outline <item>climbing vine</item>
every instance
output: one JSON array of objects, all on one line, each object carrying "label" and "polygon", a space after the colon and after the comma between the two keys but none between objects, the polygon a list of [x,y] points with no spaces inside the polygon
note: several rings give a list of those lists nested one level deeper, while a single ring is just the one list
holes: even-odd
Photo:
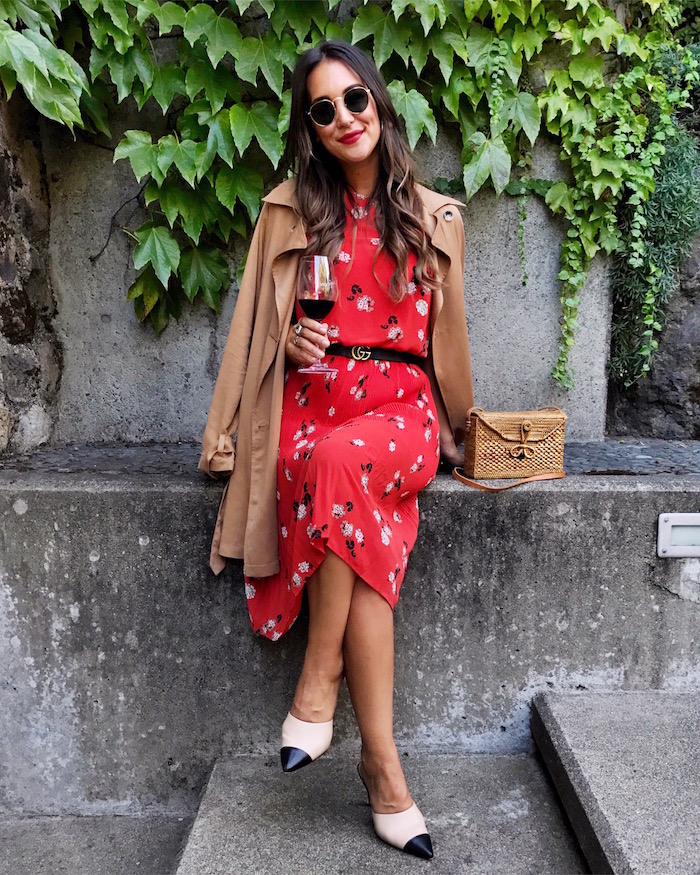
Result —
[{"label": "climbing vine", "polygon": [[526,265],[525,240],[525,223],[527,215],[527,200],[526,195],[522,194],[517,197],[517,215],[518,219],[517,234],[518,253],[522,271],[522,286],[525,287],[529,278],[527,274]]},{"label": "climbing vine", "polygon": [[[624,252],[632,264],[645,258],[643,206],[654,189],[654,176],[672,129],[672,112],[686,101],[698,66],[688,55],[683,79],[671,87],[651,62],[661,47],[670,44],[682,5],[674,0],[644,0],[625,4],[588,0],[390,0],[365,4],[327,0],[233,0],[207,3],[194,0],[75,0],[0,0],[0,80],[9,97],[18,86],[41,114],[89,137],[108,138],[115,104],[132,99],[145,112],[143,129],[128,130],[113,150],[115,160],[128,160],[141,187],[146,221],[131,233],[137,277],[127,294],[140,320],[149,319],[158,332],[180,313],[183,299],[201,298],[215,311],[231,279],[227,253],[232,234],[247,238],[267,184],[286,170],[280,166],[290,109],[289,75],[300,53],[323,38],[347,39],[372,53],[385,78],[412,148],[422,136],[435,142],[438,128],[458,128],[463,146],[461,187],[468,200],[485,185],[520,196],[535,191],[570,224],[561,251],[562,336],[553,376],[563,386],[573,385],[568,356],[574,341],[580,294],[591,259],[597,251]],[[557,139],[571,172],[568,181],[530,180],[531,151],[544,130]],[[648,300],[642,317],[651,350],[658,321]],[[634,211],[624,237],[617,222],[621,207]],[[165,131],[154,138],[154,112],[163,116]],[[655,265],[648,264],[649,296],[656,282]]]},{"label": "climbing vine", "polygon": [[[696,79],[687,105],[674,112],[671,127],[667,129],[663,153],[654,174],[654,190],[649,199],[640,203],[630,198],[619,210],[619,224],[626,247],[615,255],[612,272],[613,311],[610,374],[618,384],[629,386],[650,370],[653,356],[658,344],[656,337],[665,322],[666,305],[677,284],[677,271],[690,252],[694,239],[700,231],[700,152],[697,139],[700,135],[700,119],[698,115],[700,85]],[[700,44],[684,49],[667,49],[657,54],[656,66],[672,89],[690,81],[700,59]],[[651,118],[652,130],[662,130]]]}]

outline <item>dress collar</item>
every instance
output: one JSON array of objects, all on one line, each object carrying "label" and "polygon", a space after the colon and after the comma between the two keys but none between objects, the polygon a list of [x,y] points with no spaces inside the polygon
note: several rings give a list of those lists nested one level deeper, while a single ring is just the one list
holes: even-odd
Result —
[{"label": "dress collar", "polygon": [[346,193],[345,202],[346,208],[354,220],[359,221],[366,218],[370,213],[372,206],[371,202],[368,196],[362,195],[358,193],[350,186]]}]

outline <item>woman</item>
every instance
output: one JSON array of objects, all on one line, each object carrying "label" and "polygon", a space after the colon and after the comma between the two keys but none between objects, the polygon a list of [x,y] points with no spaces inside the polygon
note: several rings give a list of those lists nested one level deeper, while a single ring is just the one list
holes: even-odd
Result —
[{"label": "woman", "polygon": [[[375,66],[355,46],[329,41],[303,54],[294,70],[287,158],[297,174],[267,196],[254,234],[204,438],[200,468],[210,474],[233,470],[221,503],[212,549],[211,566],[218,573],[227,557],[243,557],[251,624],[256,631],[276,641],[297,618],[303,589],[308,595],[309,629],[304,664],[282,732],[282,766],[289,772],[315,761],[331,744],[334,711],[342,678],[346,678],[363,742],[359,774],[368,791],[375,830],[386,842],[418,856],[433,856],[425,823],[408,791],[393,738],[393,612],[418,526],[417,493],[435,477],[440,453],[450,464],[462,461],[457,449],[472,394],[463,294],[464,233],[457,202],[423,188],[415,183],[412,160],[385,85]],[[309,318],[294,306],[299,258],[305,254],[326,254],[335,260],[341,296],[325,323]],[[338,370],[335,376],[300,375],[296,368],[324,358]]]}]

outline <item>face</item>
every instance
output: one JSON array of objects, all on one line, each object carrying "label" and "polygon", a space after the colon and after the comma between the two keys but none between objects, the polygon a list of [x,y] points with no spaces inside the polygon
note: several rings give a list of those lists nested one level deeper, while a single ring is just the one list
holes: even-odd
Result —
[{"label": "face", "polygon": [[376,149],[381,131],[380,123],[374,99],[370,93],[367,108],[359,114],[352,114],[344,104],[343,96],[350,87],[366,85],[352,69],[340,61],[332,59],[323,59],[307,77],[307,91],[310,105],[321,98],[327,98],[334,102],[336,114],[332,122],[325,126],[317,126],[309,119],[315,135],[328,152],[338,160],[347,176],[354,176],[361,170],[377,170],[378,156]]}]

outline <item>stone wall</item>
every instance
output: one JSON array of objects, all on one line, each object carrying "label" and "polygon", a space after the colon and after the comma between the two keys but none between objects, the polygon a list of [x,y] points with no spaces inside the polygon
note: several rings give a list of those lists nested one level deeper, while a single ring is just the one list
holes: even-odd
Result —
[{"label": "stone wall", "polygon": [[[76,141],[56,124],[43,123],[40,150],[14,96],[11,111],[4,107],[0,132],[0,171],[8,180],[2,187],[4,243],[0,249],[0,308],[3,380],[0,389],[0,450],[24,451],[48,441],[59,444],[199,440],[237,296],[235,286],[223,299],[222,313],[218,316],[203,306],[190,307],[158,337],[149,324],[139,324],[125,294],[134,277],[128,238],[121,226],[137,227],[142,220],[135,197],[141,189],[125,160],[113,165],[110,146],[78,134]],[[577,384],[572,392],[561,391],[550,378],[559,336],[559,249],[567,227],[535,197],[528,198],[524,228],[524,266],[518,251],[518,211],[515,199],[484,190],[469,203],[464,213],[466,233],[465,297],[472,345],[476,402],[486,408],[527,408],[556,403],[568,410],[567,436],[580,440],[600,440],[604,434],[607,384],[605,367],[609,340],[610,302],[606,262],[597,258],[582,295],[577,342],[571,356]],[[421,143],[416,153],[420,172],[429,185],[438,177],[454,178],[461,175],[460,145],[456,138],[441,134],[435,147]],[[164,121],[157,113],[152,119],[121,106],[113,127],[115,145],[128,128],[149,127],[158,137]],[[535,174],[556,179],[564,172],[552,144],[535,149]],[[237,264],[245,251],[244,241],[231,249],[232,263]]]},{"label": "stone wall", "polygon": [[700,440],[700,236],[696,239],[693,251],[680,272],[680,286],[669,305],[667,322],[659,341],[659,349],[649,375],[626,390],[610,385],[608,407],[608,430],[610,434],[642,436],[669,439]]},{"label": "stone wall", "polygon": [[[125,224],[133,206],[124,206],[140,188],[125,161],[112,165],[110,152],[82,139],[73,144],[67,135],[47,125],[43,144],[50,186],[51,214],[50,258],[52,282],[58,304],[55,326],[65,352],[55,435],[58,443],[119,441],[128,443],[200,439],[237,294],[235,287],[224,297],[220,316],[202,306],[185,308],[182,318],[157,337],[149,324],[140,325],[125,297],[133,275],[128,239],[118,228],[109,237],[110,223]],[[571,352],[577,387],[570,394],[557,388],[549,374],[556,356],[559,330],[559,250],[566,228],[537,198],[528,198],[524,245],[528,284],[523,288],[517,236],[518,220],[516,199],[484,190],[471,201],[464,212],[466,235],[465,297],[471,338],[477,404],[486,407],[514,408],[558,404],[569,412],[567,435],[580,440],[599,440],[603,437],[607,384],[605,368],[608,346],[610,307],[606,262],[597,258],[583,293],[577,346]],[[461,174],[460,145],[452,137],[441,135],[435,148],[421,143],[416,156],[422,176],[429,185],[438,177],[453,178]],[[540,147],[536,152],[537,173],[558,179],[562,172],[554,147]],[[142,127],[149,122],[135,116],[122,118],[115,125],[115,141],[125,127]],[[230,252],[235,265],[246,249],[241,242]],[[136,228],[141,220],[137,213],[128,224]]]},{"label": "stone wall", "polygon": [[61,352],[53,326],[56,307],[49,280],[48,261],[49,209],[43,160],[31,111],[17,95],[10,103],[0,102],[0,450],[29,450],[49,440],[56,411],[56,401],[60,378]]},{"label": "stone wall", "polygon": [[[215,759],[253,753],[276,754],[280,728],[302,661],[306,631],[303,617],[278,643],[251,634],[239,562],[217,578],[205,566],[221,487],[196,475],[193,464],[186,475],[139,473],[139,451],[130,455],[129,473],[83,474],[55,473],[47,461],[32,471],[0,470],[0,813],[85,814],[191,813]],[[541,690],[699,689],[700,559],[660,559],[656,554],[657,517],[663,511],[689,512],[698,509],[699,477],[572,477],[491,496],[467,489],[443,474],[420,497],[422,525],[396,611],[396,736],[401,751],[513,753],[531,750],[528,702]],[[336,715],[335,752],[357,750],[357,731],[345,693]]]}]

